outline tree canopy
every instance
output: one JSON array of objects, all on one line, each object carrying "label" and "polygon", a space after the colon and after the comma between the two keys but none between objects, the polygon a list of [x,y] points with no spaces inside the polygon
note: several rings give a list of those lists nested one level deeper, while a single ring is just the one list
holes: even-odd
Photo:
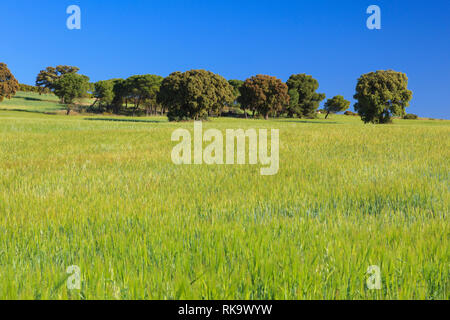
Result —
[{"label": "tree canopy", "polygon": [[325,99],[325,94],[315,92],[319,87],[319,82],[310,75],[302,74],[298,74],[296,75],[292,75],[287,82],[290,98],[291,98],[290,103],[287,109],[288,116],[292,117],[295,116],[309,118],[315,117],[316,113],[321,101]]},{"label": "tree canopy", "polygon": [[228,81],[229,83],[233,88],[233,92],[235,95],[237,100],[238,95],[239,97],[240,95],[240,90],[239,92],[240,86],[241,88],[244,83],[244,81],[235,79],[232,79]]},{"label": "tree canopy", "polygon": [[408,79],[405,73],[390,70],[386,71],[377,71],[362,75],[358,80],[356,91],[354,98],[358,101],[355,105],[355,109],[359,114],[365,123],[390,123],[392,116],[405,116],[405,110],[412,98],[412,91],[408,90]]},{"label": "tree canopy", "polygon": [[41,70],[37,76],[36,81],[36,87],[46,88],[50,90],[55,90],[55,84],[58,79],[67,74],[73,73],[77,73],[80,69],[78,67],[70,66],[60,65],[56,67],[48,67],[44,70]]},{"label": "tree canopy", "polygon": [[342,95],[338,95],[330,99],[328,99],[324,106],[325,111],[327,111],[327,115],[326,115],[325,119],[327,119],[330,113],[343,112],[349,109],[350,105],[350,101],[346,100]]},{"label": "tree canopy", "polygon": [[161,76],[153,75],[147,74],[149,75],[136,75],[131,77],[126,80],[125,88],[127,93],[128,98],[132,99],[134,102],[134,111],[138,110],[143,104],[146,108],[148,113],[148,108],[153,107],[156,103],[156,99],[163,79]]},{"label": "tree canopy", "polygon": [[[306,118],[315,118],[320,104],[327,97],[322,93],[318,93],[319,82],[310,75],[304,74],[292,74],[286,83],[270,75],[256,75],[244,81],[233,79],[228,81],[221,76],[205,70],[192,70],[184,72],[174,72],[164,79],[160,76],[148,74],[131,76],[127,79],[113,79],[90,84],[85,76],[65,76],[78,75],[79,67],[62,65],[47,68],[39,73],[36,80],[36,87],[24,85],[15,86],[16,81],[4,64],[0,64],[0,101],[13,95],[17,90],[36,91],[38,87],[41,94],[45,90],[56,93],[68,106],[75,99],[83,96],[89,91],[96,100],[89,110],[102,111],[108,110],[117,113],[140,115],[144,111],[148,114],[156,114],[159,108],[163,116],[168,109],[169,120],[174,121],[205,118],[212,114],[220,114],[224,107],[231,107],[243,109],[246,118],[249,111],[267,119],[271,116],[282,116]],[[403,73],[389,70],[372,72],[361,76],[358,80],[354,97],[357,101],[355,109],[365,123],[389,123],[393,115],[403,117],[412,97],[412,93],[408,88],[408,77]],[[326,101],[324,109],[327,113],[325,119],[332,113],[347,111],[351,103],[340,94]]]},{"label": "tree canopy", "polygon": [[282,111],[284,107],[288,105],[289,101],[288,89],[287,85],[275,77],[264,75],[256,75],[246,80],[239,90],[240,90],[241,95],[238,100],[241,104],[243,109],[248,109],[254,112],[261,114],[265,119],[269,119],[269,115],[276,115]]},{"label": "tree canopy", "polygon": [[70,114],[71,106],[75,100],[75,99],[79,99],[87,96],[87,92],[90,86],[89,79],[87,76],[81,75],[74,73],[68,73],[63,76],[54,83],[55,93],[67,107],[67,113]]},{"label": "tree canopy", "polygon": [[[95,109],[101,111],[106,109],[115,113],[119,113],[122,111],[129,112],[130,109],[134,115],[139,111],[146,110],[148,115],[150,111],[156,112],[158,104],[156,100],[159,89],[163,80],[161,76],[146,74],[148,75],[136,75],[132,76],[127,79],[114,79],[103,81],[98,81],[94,86],[93,97],[97,99],[91,107],[93,110],[95,104],[99,103]],[[128,109],[128,102],[132,103],[132,107]],[[125,107],[123,106],[124,102],[126,103]]]},{"label": "tree canopy", "polygon": [[157,98],[157,102],[168,108],[168,116],[170,121],[178,121],[188,119],[194,119],[196,120],[207,117],[210,113],[218,113],[222,110],[224,106],[232,103],[235,97],[233,93],[233,87],[221,76],[205,70],[191,70],[183,73],[179,72],[173,73],[163,80]]},{"label": "tree canopy", "polygon": [[114,80],[113,81],[113,87],[114,97],[112,103],[113,112],[115,113],[119,113],[123,105],[125,99],[126,102],[127,100],[128,92],[127,81],[123,79],[116,79]]},{"label": "tree canopy", "polygon": [[114,80],[103,80],[95,83],[94,86],[93,97],[96,98],[96,104],[97,102],[100,109],[105,108],[107,108],[111,106],[114,99]]},{"label": "tree canopy", "polygon": [[[242,108],[241,104],[239,103],[240,91],[239,89],[241,88],[245,81],[234,79],[228,81],[229,83],[233,88],[234,100],[232,106],[238,108]],[[247,117],[247,114],[245,109],[243,109],[244,111],[245,117]]]},{"label": "tree canopy", "polygon": [[2,63],[0,63],[0,102],[2,102],[5,98],[9,99],[16,94],[16,93],[19,89],[19,84],[18,82],[8,68],[6,64]]}]

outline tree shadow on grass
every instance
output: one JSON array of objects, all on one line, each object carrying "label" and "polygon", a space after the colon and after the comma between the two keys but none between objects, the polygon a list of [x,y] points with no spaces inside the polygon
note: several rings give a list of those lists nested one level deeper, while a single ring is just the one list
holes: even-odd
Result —
[{"label": "tree shadow on grass", "polygon": [[83,120],[92,121],[98,121],[117,122],[124,122],[143,123],[162,123],[165,121],[149,120],[130,119],[123,119],[105,118],[86,118]]},{"label": "tree shadow on grass", "polygon": [[296,123],[311,124],[339,124],[338,122],[332,121],[317,121],[309,120],[291,119],[286,119],[282,120],[274,120],[278,122],[292,123]]},{"label": "tree shadow on grass", "polygon": [[0,108],[0,111],[20,112],[31,113],[41,114],[52,115],[56,115],[59,113],[50,111],[35,110],[31,110],[16,108],[12,109],[6,108]]},{"label": "tree shadow on grass", "polygon": [[20,96],[16,96],[11,99],[22,100],[38,102],[43,102],[58,103],[57,101],[53,100],[46,99],[42,98],[26,97]]},{"label": "tree shadow on grass", "polygon": [[30,101],[44,101],[46,100],[30,97],[23,97],[17,96],[19,97],[13,97],[13,98],[25,100]]}]

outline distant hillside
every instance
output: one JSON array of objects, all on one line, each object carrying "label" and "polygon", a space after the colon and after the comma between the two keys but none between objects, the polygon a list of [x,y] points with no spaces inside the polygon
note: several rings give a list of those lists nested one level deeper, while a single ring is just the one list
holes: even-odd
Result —
[{"label": "distant hillside", "polygon": [[26,92],[19,91],[14,97],[10,99],[6,99],[0,103],[0,110],[13,110],[33,112],[40,112],[44,113],[60,111],[65,109],[64,105],[59,103],[59,99],[53,94],[45,94],[39,95],[38,93]]}]

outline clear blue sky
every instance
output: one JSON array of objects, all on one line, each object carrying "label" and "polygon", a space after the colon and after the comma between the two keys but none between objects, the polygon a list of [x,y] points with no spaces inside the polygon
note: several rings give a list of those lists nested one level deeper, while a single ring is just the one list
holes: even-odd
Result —
[{"label": "clear blue sky", "polygon": [[[292,73],[309,73],[320,81],[320,91],[331,97],[340,93],[350,100],[354,93],[357,78],[364,73],[381,69],[392,69],[407,73],[414,96],[409,112],[425,116],[450,119],[450,0],[419,1],[415,0],[291,0],[240,0],[183,0],[94,0],[40,0],[2,0],[0,19],[0,62],[5,62],[21,83],[33,84],[37,73],[46,67],[61,64],[78,66],[93,81],[149,73],[167,76],[170,72],[201,68],[218,73],[229,79],[243,79],[256,74],[268,74],[287,80]],[[70,31],[66,27],[66,8],[72,4],[80,5],[82,12],[82,29]],[[366,8],[372,4],[380,5],[382,12],[382,30],[368,30]]]}]

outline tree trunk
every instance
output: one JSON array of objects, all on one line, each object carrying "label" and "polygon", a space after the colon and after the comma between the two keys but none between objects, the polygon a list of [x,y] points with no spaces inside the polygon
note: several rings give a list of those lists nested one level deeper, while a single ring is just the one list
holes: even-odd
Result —
[{"label": "tree trunk", "polygon": [[326,119],[327,119],[330,113],[331,112],[328,112],[325,118]]},{"label": "tree trunk", "polygon": [[381,115],[380,118],[380,123],[383,124],[389,123],[390,117],[389,113],[389,109],[385,109]]},{"label": "tree trunk", "polygon": [[91,108],[95,106],[94,105],[100,100],[97,98],[94,103],[90,106]]}]

